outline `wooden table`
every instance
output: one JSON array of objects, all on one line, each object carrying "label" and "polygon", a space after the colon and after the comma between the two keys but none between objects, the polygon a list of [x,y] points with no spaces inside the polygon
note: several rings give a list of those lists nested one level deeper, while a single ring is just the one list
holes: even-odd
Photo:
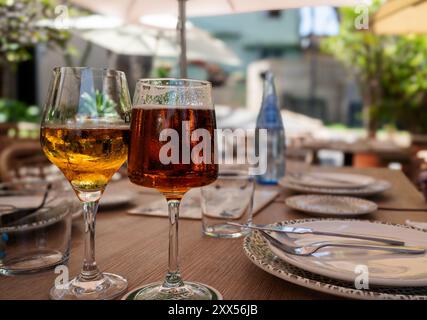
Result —
[{"label": "wooden table", "polygon": [[[180,254],[182,274],[185,279],[202,282],[217,288],[223,295],[225,299],[334,299],[335,297],[304,288],[279,279],[263,271],[250,262],[242,250],[242,239],[217,239],[201,236],[201,222],[181,219],[180,224]],[[168,223],[167,218],[138,216],[126,214],[124,209],[119,210],[99,212],[97,223],[97,261],[101,269],[125,276],[129,282],[129,289],[152,282],[162,280],[166,272],[167,256]],[[373,169],[334,169],[368,174],[378,178],[386,179],[392,183],[392,188],[383,195],[371,198],[380,205],[399,208],[427,208],[422,196],[401,172],[378,168]],[[44,273],[35,275],[8,277],[0,276],[0,299],[48,299],[48,292],[56,276],[52,270]],[[303,214],[286,208],[284,204],[278,201],[272,203],[256,215],[254,219],[256,223],[268,223],[277,221],[308,217]],[[73,228],[72,250],[69,264],[71,276],[78,273],[82,262],[83,252],[82,221],[77,221]],[[380,210],[366,218],[403,224],[406,219],[420,221],[427,221],[427,212],[401,212]],[[279,198],[283,199],[291,193],[283,189]],[[128,181],[122,181],[129,190],[134,187]],[[125,191],[123,184],[119,187],[112,184],[111,186]]]}]

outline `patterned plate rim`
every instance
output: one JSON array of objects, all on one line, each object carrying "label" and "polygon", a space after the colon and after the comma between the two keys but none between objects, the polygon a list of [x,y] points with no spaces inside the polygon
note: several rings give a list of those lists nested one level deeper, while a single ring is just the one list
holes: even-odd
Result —
[{"label": "patterned plate rim", "polygon": [[[355,176],[364,178],[369,180],[364,183],[360,183],[359,185],[345,186],[342,183],[338,186],[329,185],[329,186],[317,184],[311,184],[303,181],[298,183],[299,179],[291,174],[286,177],[290,180],[288,181],[307,187],[322,188],[345,189],[358,189],[365,188],[379,180],[368,175],[355,173],[333,172],[309,172],[307,173],[302,173],[302,175],[306,174],[307,175],[313,174],[315,175],[320,174],[320,178],[323,175],[338,175]],[[312,177],[315,178],[315,176]]]},{"label": "patterned plate rim", "polygon": [[[285,201],[286,205],[295,210],[303,212],[316,214],[323,215],[350,216],[361,215],[372,213],[378,209],[378,205],[371,201],[362,198],[352,197],[350,196],[332,195],[308,194],[301,195],[296,195],[288,197]],[[303,207],[298,205],[295,201],[298,199],[309,198],[314,198],[312,197],[323,198],[329,198],[346,200],[351,201],[362,202],[366,204],[371,206],[371,208],[363,210],[360,208],[358,208],[358,212],[348,212],[350,211],[342,212],[334,212],[321,210],[317,210],[313,208]]]},{"label": "patterned plate rim", "polygon": [[391,183],[386,180],[378,180],[372,185],[359,189],[350,189],[328,188],[321,188],[309,187],[295,184],[290,181],[286,180],[286,177],[279,181],[279,185],[285,188],[299,192],[303,192],[317,194],[347,195],[350,196],[369,196],[381,193],[386,191],[391,188]]},{"label": "patterned plate rim", "polygon": [[[244,252],[251,262],[263,270],[275,276],[292,283],[309,289],[342,297],[357,299],[363,299],[378,300],[382,299],[395,300],[427,300],[427,287],[417,287],[413,288],[397,287],[390,288],[376,287],[364,290],[355,288],[347,282],[330,278],[306,271],[292,265],[280,259],[272,252],[264,239],[258,231],[253,231],[244,238],[243,245]],[[271,225],[285,225],[317,221],[362,221],[358,219],[312,218],[310,219],[301,219],[291,220],[274,223]],[[365,222],[396,226],[423,232],[427,231],[416,227],[379,221],[362,220]],[[261,252],[254,252],[254,247]]]}]

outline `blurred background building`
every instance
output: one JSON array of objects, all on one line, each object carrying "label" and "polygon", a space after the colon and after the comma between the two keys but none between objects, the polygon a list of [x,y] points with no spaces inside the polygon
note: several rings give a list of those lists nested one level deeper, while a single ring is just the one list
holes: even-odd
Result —
[{"label": "blurred background building", "polygon": [[[384,1],[376,0],[366,7],[366,29],[356,29],[355,24],[364,13],[364,7],[335,8],[331,7],[313,7],[210,16],[190,16],[187,21],[188,77],[212,81],[219,127],[254,128],[262,97],[262,74],[268,70],[273,72],[287,137],[288,153],[303,154],[302,158],[320,164],[367,166],[390,166],[394,168],[419,168],[412,163],[427,149],[427,38],[419,25],[410,24],[411,30],[395,30],[399,20],[404,27],[407,16],[391,18],[381,13]],[[117,16],[106,15],[103,3],[83,0],[55,1],[13,0],[0,3],[0,36],[2,41],[0,53],[0,131],[2,136],[37,139],[40,116],[51,77],[52,68],[59,66],[84,66],[119,69],[126,73],[132,96],[137,79],[147,77],[179,77],[179,45],[176,32],[177,18],[169,15],[141,16],[136,12],[119,12]],[[399,7],[397,11],[406,14],[408,10]],[[377,25],[376,20],[386,23],[381,27]],[[6,139],[1,148],[12,142]],[[142,0],[133,4],[148,4]],[[108,4],[115,5],[119,3],[112,0]],[[396,5],[396,0],[385,3]],[[84,7],[75,4],[86,3]]]},{"label": "blurred background building", "polygon": [[[336,35],[339,29],[339,17],[337,11],[331,7],[307,8],[271,11],[209,17],[198,17],[189,19],[194,26],[207,31],[215,38],[222,40],[240,59],[240,65],[224,65],[197,60],[190,60],[189,77],[214,81],[216,103],[233,107],[246,107],[252,110],[259,109],[262,93],[262,80],[260,74],[269,69],[274,71],[279,98],[283,108],[322,120],[326,123],[341,123],[351,126],[361,126],[360,115],[362,103],[354,80],[336,60],[319,52],[319,42],[322,37]],[[56,66],[67,65],[117,68],[126,72],[132,91],[137,78],[156,76],[163,69],[171,76],[177,75],[176,60],[157,56],[120,54],[84,39],[85,30],[74,31],[67,45],[73,49],[73,54],[66,54],[45,44],[38,45],[35,50],[35,59],[27,69],[33,69],[35,86],[27,85],[25,95],[28,103],[42,105],[48,88],[51,69]],[[27,72],[22,81],[30,81]]]}]

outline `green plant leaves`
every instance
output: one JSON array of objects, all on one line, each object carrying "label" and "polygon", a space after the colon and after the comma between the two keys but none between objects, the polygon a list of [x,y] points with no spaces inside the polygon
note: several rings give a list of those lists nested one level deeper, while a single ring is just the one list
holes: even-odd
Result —
[{"label": "green plant leaves", "polygon": [[61,48],[65,48],[67,42],[70,37],[70,33],[66,30],[62,30],[49,27],[40,26],[36,23],[43,19],[52,19],[56,18],[55,7],[59,2],[52,0],[35,1],[33,0],[20,0],[6,1],[4,0],[0,2],[0,62],[17,63],[28,60],[32,58],[29,48],[33,47],[37,44],[46,43],[50,46],[57,46]]},{"label": "green plant leaves", "polygon": [[[352,8],[341,8],[340,12],[341,16],[341,27],[339,35],[322,40],[321,50],[334,56],[350,69],[356,75],[364,96],[364,101],[371,110],[367,113],[373,121],[382,124],[392,124],[400,128],[419,133],[427,133],[427,122],[424,116],[420,116],[421,113],[427,114],[427,37],[423,35],[386,36],[374,34],[371,29],[367,30],[355,30],[354,21],[357,15]],[[370,7],[371,18],[379,6],[379,2],[377,1]]]},{"label": "green plant leaves", "polygon": [[83,113],[92,116],[101,116],[116,115],[116,104],[108,95],[103,93],[96,89],[93,94],[85,92],[81,95],[81,99],[82,103],[79,107],[79,113]]},{"label": "green plant leaves", "polygon": [[40,109],[36,106],[28,106],[24,103],[16,100],[0,99],[0,123],[5,122],[18,122],[23,121],[37,123],[40,121]]}]

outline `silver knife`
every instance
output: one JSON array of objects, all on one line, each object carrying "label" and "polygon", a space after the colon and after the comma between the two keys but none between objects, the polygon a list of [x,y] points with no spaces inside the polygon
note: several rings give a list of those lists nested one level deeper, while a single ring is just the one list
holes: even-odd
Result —
[{"label": "silver knife", "polygon": [[348,238],[379,242],[391,245],[403,246],[406,242],[399,240],[395,239],[386,237],[376,237],[356,234],[346,233],[341,233],[318,231],[314,230],[310,228],[304,227],[280,226],[265,225],[255,224],[242,224],[231,222],[227,222],[227,224],[246,228],[277,232],[279,233],[300,234],[309,234],[330,236]]}]

